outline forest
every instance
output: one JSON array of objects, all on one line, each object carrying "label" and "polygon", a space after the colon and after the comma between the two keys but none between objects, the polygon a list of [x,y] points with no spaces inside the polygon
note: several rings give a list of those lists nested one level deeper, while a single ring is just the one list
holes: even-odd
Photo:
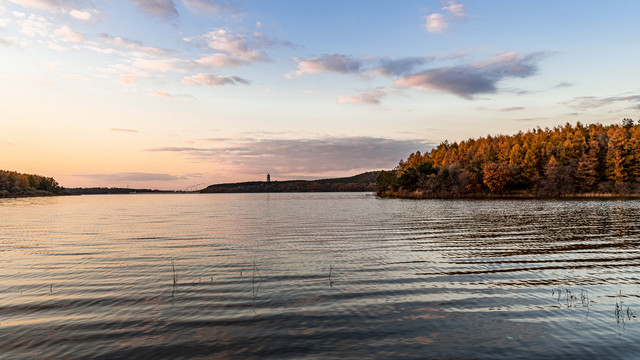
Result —
[{"label": "forest", "polygon": [[30,196],[59,195],[65,194],[64,189],[60,187],[56,180],[50,177],[46,177],[38,175],[28,174],[24,174],[13,171],[0,170],[0,197]]},{"label": "forest", "polygon": [[578,122],[575,126],[568,123],[563,126],[543,129],[539,128],[511,135],[490,136],[453,143],[444,142],[424,154],[418,151],[409,155],[406,160],[401,160],[394,170],[381,172],[376,180],[376,192],[381,196],[421,198],[532,197],[589,196],[640,196],[640,120],[637,125],[632,119],[624,118],[621,124],[607,125],[598,124],[584,125]]}]

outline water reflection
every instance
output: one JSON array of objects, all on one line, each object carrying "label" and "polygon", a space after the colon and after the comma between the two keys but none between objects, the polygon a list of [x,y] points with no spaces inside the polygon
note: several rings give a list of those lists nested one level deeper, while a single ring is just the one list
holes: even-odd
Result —
[{"label": "water reflection", "polygon": [[179,358],[298,358],[302,357],[459,358],[608,358],[636,358],[640,351],[634,340],[640,333],[635,313],[640,297],[639,201],[419,201],[383,200],[361,194],[219,194],[211,195],[139,195],[0,200],[0,256],[4,274],[0,287],[0,349],[8,358],[31,358],[43,354],[56,358]]}]

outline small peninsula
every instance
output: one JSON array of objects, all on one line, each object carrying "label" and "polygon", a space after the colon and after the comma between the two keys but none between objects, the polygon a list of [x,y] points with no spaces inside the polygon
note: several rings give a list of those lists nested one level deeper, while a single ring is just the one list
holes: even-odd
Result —
[{"label": "small peninsula", "polygon": [[0,170],[0,198],[7,197],[19,197],[44,196],[65,195],[67,194],[62,187],[60,187],[56,180],[50,177],[46,177],[32,174],[25,174],[12,171]]},{"label": "small peninsula", "polygon": [[375,180],[381,172],[379,171],[372,171],[363,173],[350,177],[315,180],[299,180],[277,181],[260,181],[233,183],[217,184],[208,186],[200,191],[202,193],[241,193],[294,192],[370,192],[375,191]]},{"label": "small peninsula", "polygon": [[600,124],[584,125],[578,122],[575,126],[568,124],[550,129],[535,129],[509,136],[505,135],[490,136],[451,143],[446,141],[424,154],[417,152],[410,154],[406,160],[401,160],[394,170],[381,172],[376,180],[376,191],[379,196],[407,198],[547,198],[570,197],[640,197],[640,124],[626,117],[621,124],[604,126]]}]

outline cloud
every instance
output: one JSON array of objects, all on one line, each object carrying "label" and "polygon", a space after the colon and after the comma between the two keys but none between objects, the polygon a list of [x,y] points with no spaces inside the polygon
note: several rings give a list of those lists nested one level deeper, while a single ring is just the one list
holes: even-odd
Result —
[{"label": "cloud", "polygon": [[85,39],[84,35],[71,29],[71,28],[66,25],[54,30],[54,35],[58,37],[61,40],[65,42],[71,42],[80,43],[84,41]]},{"label": "cloud", "polygon": [[237,76],[221,76],[201,73],[190,77],[183,78],[183,83],[191,85],[195,85],[199,86],[204,85],[209,87],[229,85],[234,85],[241,84],[248,85],[250,82],[247,80]]},{"label": "cloud", "polygon": [[446,6],[442,7],[442,10],[446,11],[456,18],[466,18],[467,16],[465,8],[465,5],[461,3],[457,3],[456,1],[450,0],[451,1],[446,1]]},{"label": "cloud", "polygon": [[28,36],[33,38],[37,36],[45,38],[49,38],[53,29],[54,25],[45,19],[44,17],[33,14],[30,14],[28,18],[23,19],[20,21],[21,33]]},{"label": "cloud", "polygon": [[524,107],[506,107],[508,108],[504,108],[497,110],[501,112],[505,112],[518,111],[523,110],[526,108]]},{"label": "cloud", "polygon": [[380,59],[380,65],[372,71],[367,72],[367,74],[372,74],[386,76],[398,76],[410,74],[412,72],[418,67],[434,60],[436,58],[432,56],[420,56],[418,57],[409,57],[397,59],[392,59],[384,58]]},{"label": "cloud", "polygon": [[19,5],[24,7],[51,12],[63,12],[65,8],[69,7],[71,5],[71,1],[61,0],[8,0],[11,2]]},{"label": "cloud", "polygon": [[603,97],[587,96],[577,97],[563,104],[579,109],[588,109],[597,108],[617,103],[632,103],[632,107],[636,109],[640,109],[640,95],[636,94],[631,95],[623,95],[607,97]]},{"label": "cloud", "polygon": [[175,71],[179,70],[180,61],[176,59],[164,59],[156,60],[142,59],[138,59],[133,62],[133,64],[135,67],[149,73],[163,73]]},{"label": "cloud", "polygon": [[523,118],[515,119],[515,121],[522,122],[538,122],[538,123],[542,121],[547,119],[548,118],[540,117],[535,117],[533,118]]},{"label": "cloud", "polygon": [[433,13],[424,17],[426,21],[425,28],[430,33],[441,33],[450,26],[449,25],[448,20],[457,20],[466,18],[467,16],[464,4],[452,0],[444,1],[444,6],[441,8],[445,15],[441,13]]},{"label": "cloud", "polygon": [[136,172],[117,172],[113,173],[104,173],[82,174],[75,174],[72,176],[89,178],[106,182],[139,182],[162,181],[170,181],[187,179],[187,176],[177,176],[169,174]]},{"label": "cloud", "polygon": [[418,56],[393,59],[386,57],[382,57],[368,56],[357,59],[343,54],[332,54],[319,57],[303,59],[297,58],[292,59],[297,62],[297,68],[284,76],[290,79],[297,78],[305,74],[334,73],[359,75],[367,78],[375,76],[381,76],[388,77],[405,75],[409,74],[419,67],[435,60],[435,56]]},{"label": "cloud", "polygon": [[109,74],[113,74],[119,76],[119,81],[126,85],[134,85],[137,79],[142,77],[146,77],[149,75],[140,69],[135,67],[122,64],[115,64],[101,70],[102,71]]},{"label": "cloud", "polygon": [[222,0],[183,0],[184,5],[191,11],[195,13],[211,14],[212,13],[234,12],[237,10],[235,5],[233,2]]},{"label": "cloud", "polygon": [[256,48],[263,45],[260,41],[252,41],[252,38],[245,35],[237,34],[224,29],[216,29],[205,34],[201,37],[206,41],[208,48],[219,52],[215,54],[208,54],[201,56],[199,64],[201,65],[228,66],[270,61],[265,52]]},{"label": "cloud", "polygon": [[0,46],[3,46],[10,47],[14,46],[14,42],[8,39],[7,39],[0,37]]},{"label": "cloud", "polygon": [[116,132],[123,132],[134,133],[138,133],[138,130],[129,129],[119,128],[112,128],[109,130]]},{"label": "cloud", "polygon": [[338,96],[337,101],[338,104],[345,104],[349,103],[358,104],[364,104],[379,105],[382,98],[386,96],[386,93],[378,89],[373,89],[366,92],[358,96],[352,96],[342,95]]},{"label": "cloud", "polygon": [[73,9],[69,11],[69,15],[75,19],[77,20],[90,22],[89,21],[94,21],[94,15],[96,15],[100,14],[100,12],[96,10],[91,9],[87,10],[81,10]]},{"label": "cloud", "polygon": [[426,23],[426,28],[429,33],[440,33],[448,27],[448,23],[440,13],[434,13],[425,17]]},{"label": "cloud", "polygon": [[399,160],[405,158],[408,154],[417,150],[424,150],[433,145],[427,142],[416,140],[401,140],[373,137],[328,137],[316,139],[264,139],[239,142],[234,144],[212,148],[184,147],[166,147],[147,149],[152,152],[165,152],[182,153],[200,160],[221,162],[247,173],[260,174],[269,171],[285,175],[309,175],[330,172],[359,170],[390,169],[397,165]]},{"label": "cloud", "polygon": [[156,47],[148,46],[144,45],[142,42],[121,37],[114,37],[110,35],[105,33],[100,33],[99,37],[102,41],[109,45],[114,46],[128,50],[134,52],[134,55],[138,55],[161,56],[167,54],[169,51],[165,49]]},{"label": "cloud", "polygon": [[347,74],[360,73],[363,61],[352,58],[342,54],[332,54],[319,57],[306,59],[294,58],[293,60],[297,62],[297,69],[291,72],[286,75],[287,78],[296,78],[301,76],[304,74],[313,74],[331,72]]},{"label": "cloud", "polygon": [[474,64],[432,69],[403,77],[395,81],[398,87],[411,88],[428,91],[437,91],[450,93],[466,99],[473,99],[473,95],[497,92],[497,82],[507,78],[524,78],[537,74],[537,63],[546,53],[534,53],[523,55],[513,52],[506,52],[488,60]]},{"label": "cloud", "polygon": [[566,82],[562,82],[557,85],[553,87],[552,88],[552,89],[565,88],[571,87],[575,85],[572,83]]},{"label": "cloud", "polygon": [[187,94],[174,94],[161,91],[149,91],[151,92],[147,92],[147,95],[154,97],[160,98],[171,99],[182,99],[186,100],[193,99],[193,95]]},{"label": "cloud", "polygon": [[11,21],[11,19],[5,18],[0,18],[0,30],[4,29]]},{"label": "cloud", "polygon": [[150,15],[165,17],[173,17],[178,16],[178,12],[176,9],[175,4],[173,0],[130,0],[146,13]]},{"label": "cloud", "polygon": [[227,54],[217,53],[218,54],[206,55],[202,55],[199,59],[195,60],[195,63],[201,66],[206,67],[230,67],[242,65],[246,64],[246,61],[238,58],[235,58]]}]

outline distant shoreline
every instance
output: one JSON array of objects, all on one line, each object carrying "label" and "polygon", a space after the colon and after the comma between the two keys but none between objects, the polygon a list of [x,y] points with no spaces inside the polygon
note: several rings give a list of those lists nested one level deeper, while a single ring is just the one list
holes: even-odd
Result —
[{"label": "distant shoreline", "polygon": [[23,198],[42,197],[47,197],[66,196],[70,196],[73,194],[61,194],[52,193],[48,194],[14,194],[0,195],[0,199],[11,198]]}]

